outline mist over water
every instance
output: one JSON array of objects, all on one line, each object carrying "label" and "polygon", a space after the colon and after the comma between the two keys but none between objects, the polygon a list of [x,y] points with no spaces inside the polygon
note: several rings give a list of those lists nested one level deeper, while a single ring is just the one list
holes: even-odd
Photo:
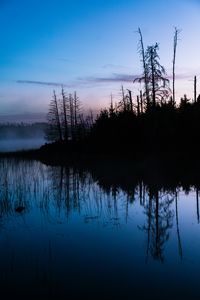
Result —
[{"label": "mist over water", "polygon": [[21,123],[23,124],[0,124],[0,152],[10,152],[24,150],[36,149],[41,147],[45,142],[45,126],[47,126],[43,123],[25,124]]},{"label": "mist over water", "polygon": [[23,150],[27,150],[40,148],[45,142],[45,139],[43,138],[22,139],[20,139],[14,138],[12,139],[0,140],[0,152],[11,152]]}]

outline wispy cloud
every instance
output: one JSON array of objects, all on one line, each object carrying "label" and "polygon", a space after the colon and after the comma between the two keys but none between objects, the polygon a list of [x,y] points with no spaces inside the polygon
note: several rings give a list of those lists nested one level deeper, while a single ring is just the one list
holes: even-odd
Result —
[{"label": "wispy cloud", "polygon": [[80,81],[99,83],[116,82],[133,82],[134,80],[135,79],[139,77],[139,75],[121,74],[120,74],[115,73],[110,76],[102,77],[95,77],[95,76],[83,78],[78,78],[79,82]]},{"label": "wispy cloud", "polygon": [[[16,82],[20,84],[28,84],[46,86],[56,87],[60,87],[62,86],[67,88],[86,87],[90,87],[96,85],[110,83],[132,83],[135,79],[140,77],[142,75],[134,74],[126,74],[114,73],[109,76],[104,76],[100,77],[100,76],[79,77],[74,81],[68,84],[61,82],[38,81],[32,80],[17,80]],[[177,80],[189,80],[193,78],[193,74],[192,76],[191,73],[179,73],[175,76]],[[172,75],[167,76],[168,80],[172,80]]]},{"label": "wispy cloud", "polygon": [[62,87],[67,87],[69,88],[74,86],[72,84],[68,84],[56,82],[41,81],[27,80],[17,80],[16,82],[21,84],[25,84],[40,85],[46,86],[59,87],[64,86]]},{"label": "wispy cloud", "polygon": [[[124,74],[114,73],[110,76],[102,77],[93,77],[79,78],[79,80],[84,80],[88,82],[102,83],[115,82],[121,82],[121,83],[125,82],[129,83],[134,81],[136,79],[141,77],[141,73],[140,75],[136,74]],[[193,75],[190,73],[180,73],[176,74],[176,79],[179,80],[185,80],[193,78]],[[172,79],[172,75],[170,75],[166,77],[170,80]]]},{"label": "wispy cloud", "polygon": [[[194,75],[190,73],[180,73],[176,74],[176,79],[179,80],[188,80],[194,77]],[[171,75],[170,75],[166,77],[170,80],[172,80],[173,76]]]},{"label": "wispy cloud", "polygon": [[138,75],[120,74],[115,73],[110,76],[98,77],[93,76],[87,77],[78,77],[75,81],[68,84],[60,82],[39,81],[31,80],[17,80],[16,82],[20,84],[24,84],[39,85],[43,86],[60,87],[62,86],[68,88],[74,88],[80,86],[88,86],[96,84],[101,84],[119,82],[121,83],[126,82],[133,82],[134,79],[138,77]]}]

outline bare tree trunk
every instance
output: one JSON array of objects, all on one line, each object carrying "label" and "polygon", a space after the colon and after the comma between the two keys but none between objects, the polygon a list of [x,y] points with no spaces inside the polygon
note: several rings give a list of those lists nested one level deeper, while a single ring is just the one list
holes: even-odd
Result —
[{"label": "bare tree trunk", "polygon": [[76,92],[74,92],[74,124],[76,129],[78,122],[77,124],[77,119],[78,105],[78,100]]},{"label": "bare tree trunk", "polygon": [[130,107],[131,112],[133,112],[133,105],[132,94],[131,90],[128,90],[129,95]]},{"label": "bare tree trunk", "polygon": [[197,100],[197,79],[195,75],[194,80],[194,101],[196,104]]},{"label": "bare tree trunk", "polygon": [[66,98],[63,87],[62,88],[62,92],[61,90],[62,98],[62,106],[63,110],[64,126],[64,139],[67,143],[68,139],[68,129],[67,114],[66,99]]},{"label": "bare tree trunk", "polygon": [[176,57],[177,43],[179,30],[175,27],[174,40],[173,55],[173,95],[172,97],[173,103],[174,105],[176,100],[175,97],[175,69]]},{"label": "bare tree trunk", "polygon": [[122,94],[123,107],[123,111],[127,110],[126,109],[126,103],[124,90],[123,86],[123,84],[121,88]]},{"label": "bare tree trunk", "polygon": [[147,107],[149,107],[150,103],[149,95],[148,80],[147,69],[146,67],[145,54],[143,40],[143,38],[142,33],[140,28],[138,28],[138,32],[140,36],[140,46],[141,50],[140,53],[142,57],[143,68],[144,72],[145,82],[145,90],[147,103]]},{"label": "bare tree trunk", "polygon": [[110,110],[109,108],[110,114],[110,116],[112,116],[114,112],[113,101],[113,97],[112,92],[110,98],[111,96],[110,106]]},{"label": "bare tree trunk", "polygon": [[78,119],[80,112],[80,101],[78,96],[77,95],[76,90],[74,93],[73,102],[73,106],[74,122],[74,129],[73,133],[74,135],[74,139],[76,139],[80,137],[80,136],[78,137],[79,133],[80,134],[78,126],[80,124],[78,123],[79,117]]},{"label": "bare tree trunk", "polygon": [[62,136],[61,125],[59,112],[58,105],[57,97],[54,89],[53,93],[53,97],[55,106],[55,117],[58,130],[59,138],[60,141],[62,141]]},{"label": "bare tree trunk", "polygon": [[151,72],[152,88],[152,95],[153,107],[157,106],[156,105],[156,99],[155,84],[155,72],[154,68],[153,55],[153,48],[151,48],[150,56],[151,64]]},{"label": "bare tree trunk", "polygon": [[69,98],[70,114],[70,120],[71,134],[71,138],[73,141],[74,135],[74,103],[73,103],[74,101],[72,96],[70,93]]},{"label": "bare tree trunk", "polygon": [[142,91],[140,89],[140,101],[141,109],[141,113],[143,113],[143,100]]}]

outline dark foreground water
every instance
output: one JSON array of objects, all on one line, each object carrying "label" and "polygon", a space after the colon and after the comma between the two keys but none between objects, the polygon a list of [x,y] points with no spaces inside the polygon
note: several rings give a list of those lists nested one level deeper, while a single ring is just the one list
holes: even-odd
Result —
[{"label": "dark foreground water", "polygon": [[198,191],[196,187],[190,186],[185,191],[180,185],[173,189],[159,188],[141,183],[130,185],[126,188],[110,184],[87,171],[66,167],[56,167],[46,166],[39,162],[8,159],[0,159],[0,293],[2,299],[77,299],[200,299],[199,283],[200,279],[200,233]]}]

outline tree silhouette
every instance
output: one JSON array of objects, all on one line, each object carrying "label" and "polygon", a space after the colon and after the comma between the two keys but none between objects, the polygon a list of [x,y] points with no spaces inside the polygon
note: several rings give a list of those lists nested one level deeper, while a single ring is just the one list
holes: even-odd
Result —
[{"label": "tree silhouette", "polygon": [[49,111],[47,117],[48,122],[48,126],[46,132],[46,139],[50,141],[61,141],[63,140],[61,124],[61,121],[59,109],[59,105],[57,97],[55,91],[53,91],[53,96],[51,101],[50,102]]},{"label": "tree silhouette", "polygon": [[159,59],[160,59],[158,53],[159,47],[157,43],[156,44],[152,46],[148,46],[145,54],[147,73],[149,85],[150,98],[152,102],[152,104],[155,108],[156,102],[157,101],[162,100],[163,97],[166,98],[169,96],[169,89],[167,85],[169,81],[166,77],[166,73],[164,67],[160,64]]},{"label": "tree silhouette", "polygon": [[143,39],[142,33],[140,28],[138,28],[138,32],[140,37],[139,44],[139,55],[140,53],[143,69],[143,79],[145,87],[145,92],[144,94],[146,98],[147,106],[148,108],[150,103],[149,95],[148,78],[147,68],[146,64],[145,53]]},{"label": "tree silhouette", "polygon": [[61,98],[57,100],[57,96],[54,90],[52,100],[50,101],[49,110],[47,117],[48,125],[46,131],[46,135],[45,137],[48,141],[55,142],[69,143],[71,140],[73,143],[78,142],[81,140],[83,141],[89,134],[94,123],[93,115],[91,111],[89,115],[84,116],[81,111],[82,109],[81,102],[76,92],[67,94],[62,86],[61,91]]},{"label": "tree silhouette", "polygon": [[172,86],[173,84],[172,99],[174,105],[176,101],[175,96],[175,70],[176,56],[177,48],[178,34],[180,33],[180,29],[179,31],[175,26],[174,38],[173,53],[173,79],[172,79],[173,81]]},{"label": "tree silhouette", "polygon": [[161,102],[169,97],[170,93],[169,85],[169,79],[167,79],[166,74],[165,68],[161,65],[159,61],[160,59],[158,53],[159,47],[157,43],[155,45],[149,46],[147,48],[145,52],[144,59],[145,63],[144,65],[145,69],[141,77],[135,79],[134,82],[145,82],[145,90],[148,85],[148,99],[147,103],[148,103],[147,107],[151,106],[155,107],[157,102]]},{"label": "tree silhouette", "polygon": [[62,123],[62,127],[64,139],[66,141],[68,141],[69,133],[68,117],[69,107],[69,102],[68,97],[67,97],[63,87],[62,86],[61,93],[62,98],[60,102],[61,117]]}]

